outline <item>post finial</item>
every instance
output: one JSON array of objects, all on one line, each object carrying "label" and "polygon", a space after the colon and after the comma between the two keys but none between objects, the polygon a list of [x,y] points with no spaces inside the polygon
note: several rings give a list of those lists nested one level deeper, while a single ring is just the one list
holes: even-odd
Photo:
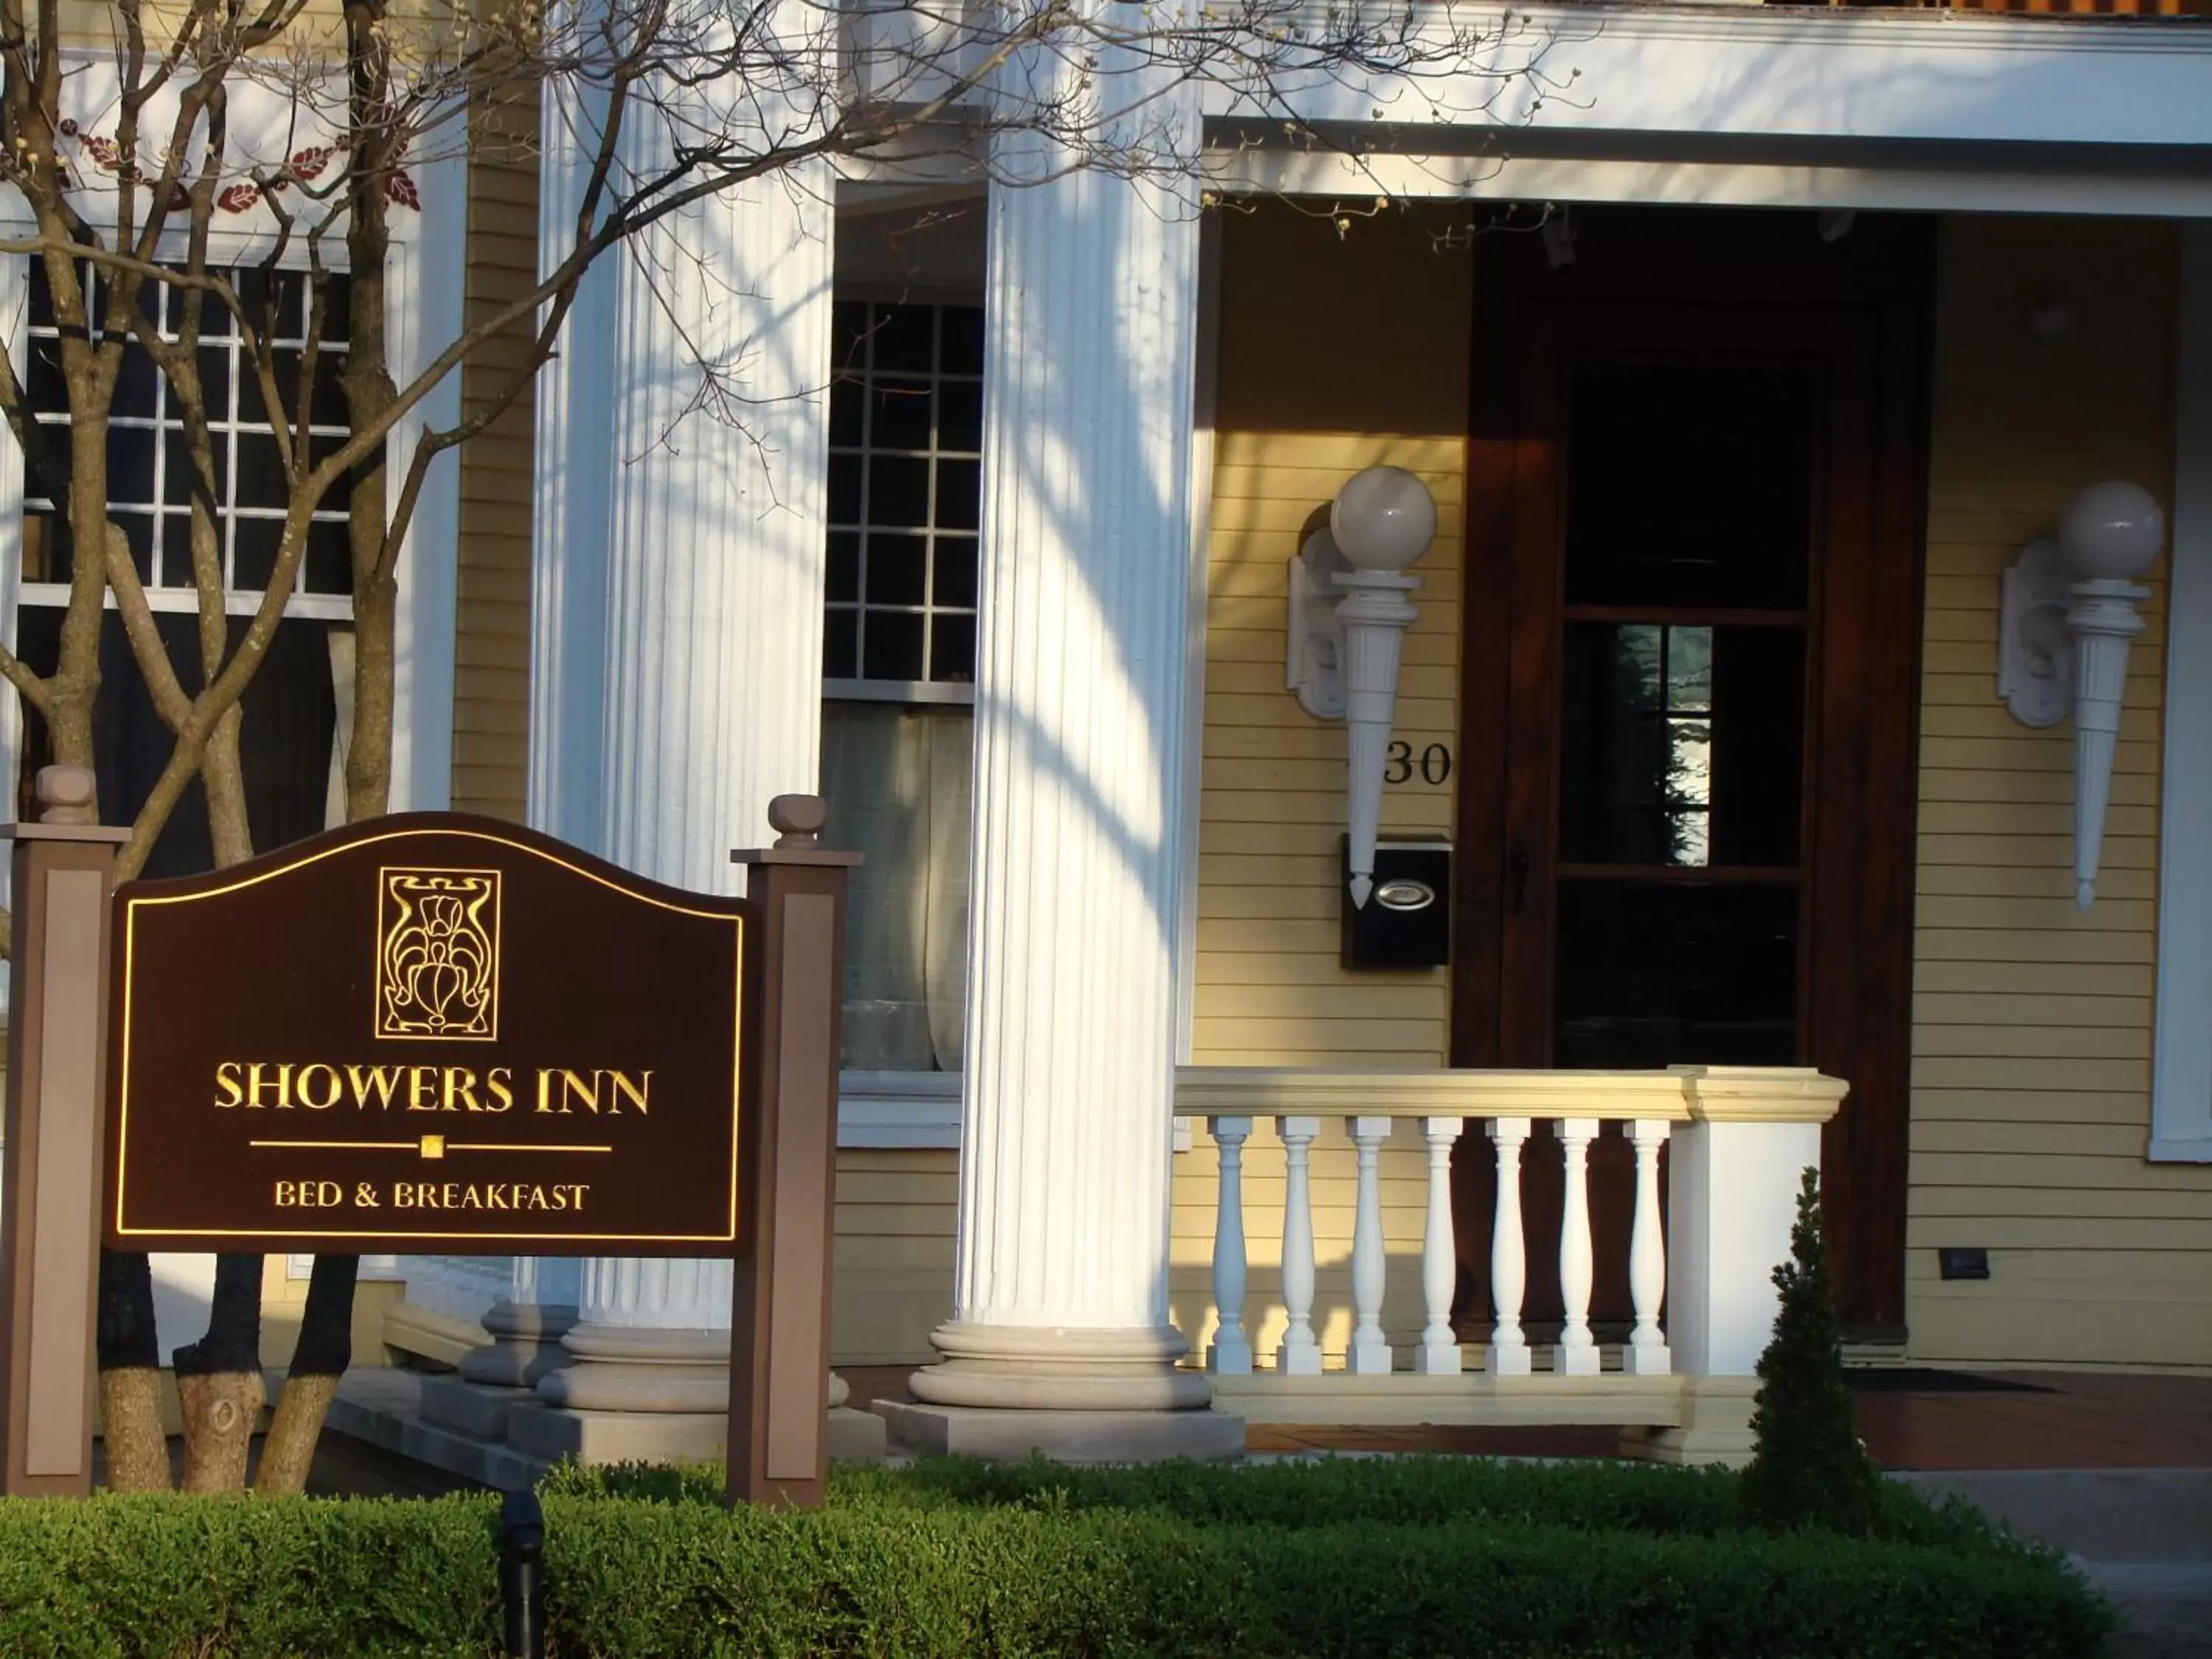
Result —
[{"label": "post finial", "polygon": [[40,769],[34,781],[34,797],[40,808],[40,821],[48,823],[71,825],[94,825],[99,822],[95,774],[89,769],[74,765],[55,764]]},{"label": "post finial", "polygon": [[817,795],[794,793],[773,797],[767,810],[770,826],[779,832],[778,848],[813,848],[828,819],[827,803]]}]

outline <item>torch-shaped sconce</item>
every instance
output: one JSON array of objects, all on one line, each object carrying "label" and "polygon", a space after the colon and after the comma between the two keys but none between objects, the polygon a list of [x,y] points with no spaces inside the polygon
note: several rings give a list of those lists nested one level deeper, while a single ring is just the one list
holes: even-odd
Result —
[{"label": "torch-shaped sconce", "polygon": [[1331,508],[1329,527],[1310,537],[1291,563],[1286,684],[1310,714],[1322,718],[1347,721],[1350,890],[1355,906],[1364,907],[1371,890],[1383,775],[1394,716],[1402,637],[1419,613],[1406,596],[1420,586],[1419,579],[1401,574],[1430,546],[1436,531],[1436,504],[1425,486],[1411,471],[1380,465],[1357,475],[1339,491]]},{"label": "torch-shaped sconce", "polygon": [[2075,726],[2075,836],[2076,905],[2086,912],[2094,901],[2130,644],[2145,625],[2136,607],[2150,592],[2132,583],[2154,563],[2164,541],[2163,514],[2149,494],[2134,484],[2110,480],[2083,489],[2064,512],[2057,538],[2032,542],[2002,576],[1999,695],[2016,719],[2033,728],[2050,727],[2072,711]]}]

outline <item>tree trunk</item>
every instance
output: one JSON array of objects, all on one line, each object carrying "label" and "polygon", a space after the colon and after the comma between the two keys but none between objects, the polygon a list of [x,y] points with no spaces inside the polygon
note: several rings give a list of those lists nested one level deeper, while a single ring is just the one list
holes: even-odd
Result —
[{"label": "tree trunk", "polygon": [[258,1255],[218,1255],[209,1334],[198,1342],[176,1350],[173,1358],[184,1420],[185,1447],[182,1490],[193,1492],[240,1492],[245,1486],[252,1433],[266,1394],[259,1366],[260,1289],[264,1260]]},{"label": "tree trunk", "polygon": [[354,1255],[319,1255],[314,1260],[299,1339],[264,1448],[255,1490],[264,1496],[295,1495],[304,1492],[316,1447],[337,1382],[351,1361],[351,1317],[360,1258]]},{"label": "tree trunk", "polygon": [[[348,170],[346,235],[350,270],[347,355],[339,383],[354,429],[364,429],[383,417],[398,396],[390,369],[386,315],[389,242],[387,179],[402,144],[386,121],[392,92],[381,7],[356,3],[345,6],[349,128],[358,137]],[[374,461],[357,466],[348,481],[349,543],[355,614],[353,726],[346,750],[346,823],[359,823],[388,811],[396,654],[396,582],[383,570],[388,528],[385,460],[380,453]],[[337,1381],[350,1363],[350,1334],[359,1257],[316,1256],[301,1333],[266,1447],[258,1489],[270,1493],[301,1492]]]},{"label": "tree trunk", "polygon": [[143,1254],[102,1250],[100,1265],[97,1341],[101,1425],[106,1458],[106,1485],[110,1490],[126,1492],[168,1490],[172,1483],[168,1449],[162,1425],[160,1361],[155,1322],[149,1257]]}]

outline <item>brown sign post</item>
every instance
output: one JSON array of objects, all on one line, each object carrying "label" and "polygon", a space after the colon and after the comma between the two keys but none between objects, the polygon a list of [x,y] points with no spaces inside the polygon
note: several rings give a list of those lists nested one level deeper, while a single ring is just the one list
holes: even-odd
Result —
[{"label": "brown sign post", "polygon": [[[27,1113],[40,1182],[25,1188],[15,1133],[8,1147],[9,1271],[82,1274],[84,1320],[64,1342],[44,1334],[38,1297],[10,1304],[0,1352],[9,1400],[90,1399],[92,1202],[106,1243],[118,1249],[716,1255],[737,1259],[731,1460],[732,1499],[819,1503],[826,1439],[829,1262],[842,914],[851,858],[819,850],[820,801],[784,796],[770,807],[779,846],[752,854],[754,890],[744,901],[702,896],[652,883],[538,833],[464,814],[403,814],[347,827],[208,877],[125,884],[108,902],[102,873],[88,946],[58,956],[34,933],[17,962],[15,1045],[40,1021],[93,1039],[66,1085],[72,1133],[58,1160],[85,1238],[67,1249],[17,1206],[27,1189],[52,1214],[38,1104],[51,1150],[57,1097],[53,1062],[35,1049],[9,1075],[10,1130]],[[46,824],[19,831],[18,887],[55,859],[103,869],[112,849],[51,851]],[[102,1122],[90,1110],[105,1073],[106,1184],[97,1186]],[[794,1378],[811,1377],[801,1413]]]},{"label": "brown sign post", "polygon": [[735,1263],[726,1492],[729,1504],[769,1502],[814,1508],[823,1502],[829,1460],[825,1384],[829,1368],[837,1073],[841,1050],[842,966],[847,885],[860,856],[823,850],[817,839],[827,816],[818,798],[787,796],[772,802],[769,815],[781,838],[771,849],[732,854],[750,867],[747,892],[758,916],[750,966],[762,994],[753,1004],[750,1048],[757,1080],[744,1127],[744,1164],[760,1173],[751,1184],[747,1237]]},{"label": "brown sign post", "polygon": [[92,1364],[97,1299],[103,1006],[112,860],[127,832],[97,827],[93,775],[81,768],[48,767],[35,781],[42,821],[3,827],[14,842],[9,1049],[0,1227],[0,1449],[5,1451],[0,1488],[9,1496],[89,1496],[95,1401]]}]

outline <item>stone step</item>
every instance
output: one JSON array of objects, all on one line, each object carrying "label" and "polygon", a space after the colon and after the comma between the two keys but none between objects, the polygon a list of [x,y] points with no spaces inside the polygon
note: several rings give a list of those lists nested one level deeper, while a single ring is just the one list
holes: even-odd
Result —
[{"label": "stone step", "polygon": [[[726,1419],[678,1413],[575,1412],[549,1407],[525,1390],[496,1389],[450,1376],[395,1368],[362,1367],[347,1372],[331,1404],[328,1424],[331,1430],[465,1479],[504,1491],[532,1486],[563,1456],[590,1462],[705,1460],[720,1456]],[[829,1413],[830,1456],[836,1462],[880,1460],[886,1455],[885,1425],[878,1417],[843,1407]]]}]

